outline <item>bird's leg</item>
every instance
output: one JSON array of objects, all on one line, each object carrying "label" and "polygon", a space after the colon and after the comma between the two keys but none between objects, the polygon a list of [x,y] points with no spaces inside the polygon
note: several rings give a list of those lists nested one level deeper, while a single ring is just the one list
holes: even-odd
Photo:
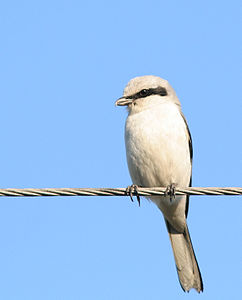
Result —
[{"label": "bird's leg", "polygon": [[170,196],[170,202],[172,202],[172,200],[175,200],[176,186],[173,182],[172,184],[168,185],[165,192],[165,196]]},{"label": "bird's leg", "polygon": [[126,190],[126,194],[130,196],[131,201],[134,202],[133,197],[133,193],[136,193],[137,200],[140,207],[140,196],[138,194],[138,186],[133,184],[132,185],[127,187]]}]

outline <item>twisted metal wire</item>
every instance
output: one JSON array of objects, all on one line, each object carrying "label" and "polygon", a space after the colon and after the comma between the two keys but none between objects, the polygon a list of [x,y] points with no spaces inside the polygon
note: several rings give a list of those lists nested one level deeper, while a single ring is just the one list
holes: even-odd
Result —
[{"label": "twisted metal wire", "polygon": [[[130,192],[125,188],[39,188],[29,188],[19,189],[10,188],[6,189],[0,189],[0,196],[11,197],[26,197],[49,196],[129,196]],[[188,187],[184,188],[176,187],[176,195],[242,195],[242,187]],[[132,196],[154,196],[165,195],[166,190],[167,189],[163,187],[145,188],[138,187],[138,191],[132,191]]]}]

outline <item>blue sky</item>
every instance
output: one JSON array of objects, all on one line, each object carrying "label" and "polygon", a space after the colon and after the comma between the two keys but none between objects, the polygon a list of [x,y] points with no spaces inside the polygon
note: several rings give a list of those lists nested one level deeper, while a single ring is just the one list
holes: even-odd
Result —
[{"label": "blue sky", "polygon": [[[48,187],[125,187],[131,183],[125,159],[124,136],[125,109],[114,107],[115,100],[122,95],[123,88],[130,79],[136,76],[154,74],[169,80],[179,97],[192,134],[194,150],[193,186],[241,186],[242,165],[241,118],[242,107],[241,86],[242,54],[241,20],[242,8],[241,1],[126,1],[11,1],[0,2],[0,17],[1,45],[0,49],[1,115],[0,119],[1,157],[1,188]],[[237,299],[241,296],[242,273],[242,228],[241,221],[242,197],[193,197],[190,201],[188,222],[194,246],[204,280],[204,293],[199,295],[193,290],[187,295],[181,289],[178,281],[171,249],[162,215],[154,205],[143,199],[140,208],[127,197],[108,197],[0,198],[0,299],[127,299],[228,299]]]}]

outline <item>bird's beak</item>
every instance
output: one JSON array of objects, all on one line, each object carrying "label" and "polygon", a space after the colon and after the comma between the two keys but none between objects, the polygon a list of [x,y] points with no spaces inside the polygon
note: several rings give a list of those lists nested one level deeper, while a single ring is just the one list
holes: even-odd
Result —
[{"label": "bird's beak", "polygon": [[128,99],[124,97],[122,97],[118,99],[115,103],[116,106],[126,106],[132,103],[132,99]]}]

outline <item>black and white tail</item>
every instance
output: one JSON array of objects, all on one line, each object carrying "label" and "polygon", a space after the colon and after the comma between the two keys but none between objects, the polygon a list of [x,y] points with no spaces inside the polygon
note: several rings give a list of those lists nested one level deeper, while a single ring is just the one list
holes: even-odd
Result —
[{"label": "black and white tail", "polygon": [[191,240],[187,225],[186,223],[185,229],[183,233],[178,232],[177,230],[173,228],[171,224],[166,220],[166,224],[168,231],[172,247],[176,265],[178,275],[181,286],[184,291],[188,291],[193,288],[199,292],[203,291],[203,284],[201,275],[197,261],[195,255]]}]

